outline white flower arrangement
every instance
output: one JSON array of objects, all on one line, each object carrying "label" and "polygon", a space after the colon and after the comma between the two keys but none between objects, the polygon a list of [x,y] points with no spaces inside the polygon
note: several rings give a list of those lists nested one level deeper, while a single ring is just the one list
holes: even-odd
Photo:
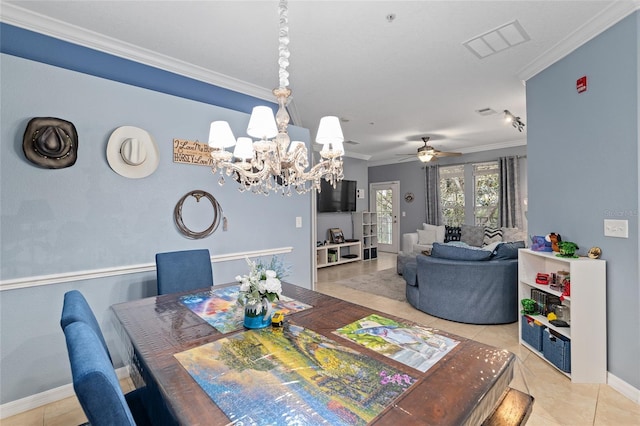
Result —
[{"label": "white flower arrangement", "polygon": [[236,281],[240,283],[240,292],[238,300],[241,305],[262,305],[265,298],[270,302],[272,302],[279,299],[282,292],[281,281],[288,273],[287,269],[279,258],[274,255],[268,265],[264,263],[259,259],[252,262],[248,257],[246,260],[250,270],[248,275],[239,275],[235,277]]}]

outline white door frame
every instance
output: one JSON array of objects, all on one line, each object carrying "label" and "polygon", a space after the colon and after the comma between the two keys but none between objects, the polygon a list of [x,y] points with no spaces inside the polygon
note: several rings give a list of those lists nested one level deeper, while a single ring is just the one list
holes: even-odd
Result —
[{"label": "white door frame", "polygon": [[380,182],[370,183],[369,188],[369,207],[371,212],[376,212],[375,197],[375,190],[380,189],[392,189],[392,213],[393,217],[392,236],[392,245],[381,245],[379,238],[378,241],[378,251],[386,251],[394,253],[398,253],[400,244],[400,237],[399,233],[400,227],[400,181],[389,181],[387,182]]}]

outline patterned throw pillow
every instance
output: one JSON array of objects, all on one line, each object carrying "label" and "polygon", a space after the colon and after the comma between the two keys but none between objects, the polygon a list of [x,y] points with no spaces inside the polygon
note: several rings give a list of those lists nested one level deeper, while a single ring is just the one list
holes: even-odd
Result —
[{"label": "patterned throw pillow", "polygon": [[460,241],[461,237],[461,227],[452,227],[447,225],[446,227],[445,225],[445,235],[444,242],[447,243],[453,241]]},{"label": "patterned throw pillow", "polygon": [[483,246],[485,246],[495,242],[502,242],[502,229],[500,228],[486,227],[485,225],[484,229],[484,233]]},{"label": "patterned throw pillow", "polygon": [[464,223],[461,227],[461,241],[466,243],[471,246],[480,247],[483,245],[483,226],[464,225]]}]

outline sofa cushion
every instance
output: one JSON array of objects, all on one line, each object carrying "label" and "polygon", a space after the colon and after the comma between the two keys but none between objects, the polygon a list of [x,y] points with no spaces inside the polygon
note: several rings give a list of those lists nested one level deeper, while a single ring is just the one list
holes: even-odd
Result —
[{"label": "sofa cushion", "polygon": [[445,235],[444,242],[447,243],[453,241],[460,241],[461,239],[461,227],[454,227],[446,225],[445,228]]},{"label": "sofa cushion", "polygon": [[518,259],[518,249],[526,247],[524,241],[518,241],[516,242],[504,242],[498,245],[493,252],[493,259]]},{"label": "sofa cushion", "polygon": [[418,236],[418,243],[416,244],[423,245],[430,245],[437,241],[436,238],[436,231],[434,230],[423,230],[419,229],[417,230]]},{"label": "sofa cushion", "polygon": [[481,261],[490,259],[493,253],[492,252],[475,247],[464,247],[457,245],[434,243],[432,248],[431,255],[433,257],[455,260]]},{"label": "sofa cushion", "polygon": [[426,230],[434,230],[436,233],[436,237],[435,242],[438,242],[443,243],[445,238],[445,226],[443,225],[438,226],[425,223],[423,223],[423,229]]},{"label": "sofa cushion", "polygon": [[485,246],[495,242],[503,241],[502,234],[502,228],[497,228],[485,226],[483,236],[483,246]]},{"label": "sofa cushion", "polygon": [[482,226],[461,225],[461,241],[466,243],[471,246],[475,246],[478,247],[482,246],[484,234],[483,233],[484,231]]}]

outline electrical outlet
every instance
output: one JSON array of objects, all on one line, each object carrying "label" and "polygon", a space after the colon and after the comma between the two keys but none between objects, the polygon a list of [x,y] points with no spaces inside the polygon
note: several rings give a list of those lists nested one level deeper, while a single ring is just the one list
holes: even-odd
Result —
[{"label": "electrical outlet", "polygon": [[296,217],[296,228],[301,228],[302,226],[302,217]]},{"label": "electrical outlet", "polygon": [[628,220],[616,220],[604,219],[604,235],[607,236],[621,238],[628,238]]}]

